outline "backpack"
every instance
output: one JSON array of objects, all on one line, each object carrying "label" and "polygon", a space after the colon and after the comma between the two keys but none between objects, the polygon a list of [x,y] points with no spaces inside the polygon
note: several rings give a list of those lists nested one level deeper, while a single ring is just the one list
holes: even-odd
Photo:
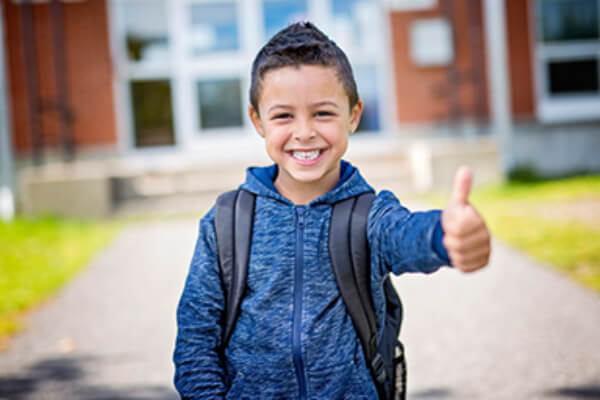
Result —
[{"label": "backpack", "polygon": [[[374,193],[365,193],[335,203],[332,212],[329,235],[329,250],[334,273],[337,284],[362,346],[366,361],[378,391],[380,399],[397,399],[404,400],[406,396],[406,367],[403,344],[398,340],[403,314],[402,305],[388,275],[384,282],[386,312],[381,341],[378,342],[375,314],[370,287],[370,257],[366,234],[367,218],[372,203],[375,197]],[[222,193],[217,199],[215,213],[215,224],[220,270],[226,302],[223,323],[222,352],[226,347],[239,315],[247,278],[254,216],[255,195],[242,189]]]}]

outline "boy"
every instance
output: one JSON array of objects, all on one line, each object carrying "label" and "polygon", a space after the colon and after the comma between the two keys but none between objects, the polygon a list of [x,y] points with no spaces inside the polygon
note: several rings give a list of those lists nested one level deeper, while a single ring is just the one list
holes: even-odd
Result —
[{"label": "boy", "polygon": [[[240,187],[255,194],[256,200],[248,275],[244,297],[234,331],[225,349],[221,349],[222,319],[225,303],[219,270],[214,223],[214,207],[201,221],[198,241],[178,310],[178,335],[174,354],[176,387],[184,399],[211,398],[320,399],[377,398],[377,390],[366,365],[358,338],[338,290],[329,258],[328,235],[332,204],[345,198],[373,190],[354,167],[342,160],[349,136],[358,126],[363,106],[358,96],[350,65],[344,53],[311,23],[297,23],[279,32],[261,49],[253,63],[249,112],[253,125],[265,141],[267,153],[275,164],[266,168],[248,167],[246,182]],[[392,193],[383,191],[376,196],[368,217],[367,234],[371,255],[371,288],[379,329],[383,323],[384,309],[382,284],[388,273],[420,272],[429,273],[448,263],[466,273],[487,265],[490,252],[490,236],[483,220],[467,200],[471,179],[470,170],[462,168],[458,171],[452,196],[445,210],[413,213],[402,207]]]}]

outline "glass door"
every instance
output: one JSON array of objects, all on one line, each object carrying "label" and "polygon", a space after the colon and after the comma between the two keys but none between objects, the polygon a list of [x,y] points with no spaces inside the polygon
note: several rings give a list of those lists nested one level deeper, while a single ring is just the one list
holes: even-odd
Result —
[{"label": "glass door", "polygon": [[121,46],[124,51],[121,60],[128,109],[128,123],[131,133],[131,146],[137,148],[171,146],[175,144],[175,133],[173,113],[172,77],[170,71],[171,44],[169,39],[166,0],[127,0],[119,4],[120,23],[123,32]]},{"label": "glass door", "polygon": [[277,31],[294,22],[307,19],[313,21],[345,51],[353,66],[360,95],[366,105],[360,127],[360,131],[375,132],[385,129],[388,112],[382,99],[387,97],[385,79],[388,74],[385,57],[387,42],[383,40],[384,30],[381,25],[382,5],[374,0],[112,0],[118,71],[122,110],[118,110],[128,149],[169,148],[175,145],[186,148],[205,147],[207,141],[218,142],[254,135],[247,113],[249,81],[252,61],[260,47]]},{"label": "glass door", "polygon": [[243,134],[246,127],[244,101],[244,79],[248,65],[245,55],[246,46],[242,33],[242,3],[237,0],[188,0],[182,4],[183,17],[179,34],[183,41],[183,53],[181,58],[183,63],[182,76],[185,86],[185,102],[189,105],[185,117],[192,132],[191,140],[209,136],[217,137],[225,135]]}]

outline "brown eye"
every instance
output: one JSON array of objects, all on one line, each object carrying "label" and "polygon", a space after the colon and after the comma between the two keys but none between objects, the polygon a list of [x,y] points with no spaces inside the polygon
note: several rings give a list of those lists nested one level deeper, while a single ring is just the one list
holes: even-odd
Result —
[{"label": "brown eye", "polygon": [[289,113],[280,113],[282,114],[278,114],[274,115],[272,119],[280,119],[278,120],[288,119],[292,117],[293,116]]},{"label": "brown eye", "polygon": [[329,117],[335,115],[331,112],[327,111],[319,111],[314,114],[318,117]]}]

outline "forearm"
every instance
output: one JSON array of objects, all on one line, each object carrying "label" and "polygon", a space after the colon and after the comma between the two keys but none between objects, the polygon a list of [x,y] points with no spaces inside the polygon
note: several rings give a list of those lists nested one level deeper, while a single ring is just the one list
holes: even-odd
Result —
[{"label": "forearm", "polygon": [[378,265],[383,266],[383,274],[390,272],[397,275],[407,272],[431,273],[437,270],[440,266],[448,264],[448,260],[440,250],[441,243],[436,243],[436,240],[441,240],[439,231],[435,234],[442,213],[438,210],[422,212],[412,212],[400,205],[393,195],[389,192],[380,194],[369,221],[369,237],[371,250],[374,256],[378,258]]},{"label": "forearm", "polygon": [[388,226],[384,235],[384,239],[387,243],[384,248],[388,249],[384,256],[386,265],[390,266],[391,272],[397,275],[406,272],[413,272],[430,273],[435,271],[441,266],[447,263],[433,250],[434,234],[435,225],[439,222],[440,214],[438,211],[412,213],[408,218],[401,221],[397,221],[393,222]]},{"label": "forearm", "polygon": [[178,329],[173,358],[175,366],[174,383],[182,398],[187,399],[223,398],[227,390],[226,379],[226,372],[220,352],[222,332],[221,321],[225,302],[221,283],[220,272],[216,255],[216,246],[211,210],[201,222],[199,236],[181,298],[177,310],[177,323]]}]

